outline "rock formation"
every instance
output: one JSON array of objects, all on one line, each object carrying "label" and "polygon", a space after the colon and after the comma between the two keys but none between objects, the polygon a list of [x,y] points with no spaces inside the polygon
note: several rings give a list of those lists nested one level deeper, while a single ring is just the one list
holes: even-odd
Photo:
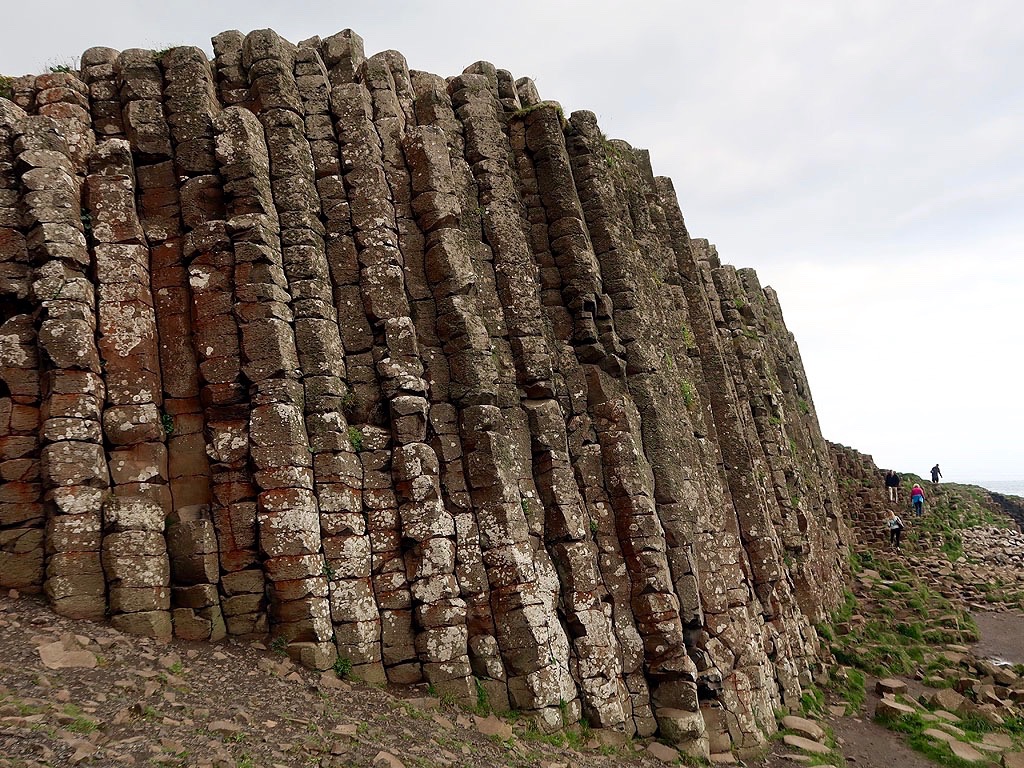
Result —
[{"label": "rock formation", "polygon": [[301,663],[327,669],[338,659],[367,680],[430,684],[440,693],[526,712],[547,729],[584,717],[592,726],[676,740],[698,755],[758,746],[811,680],[820,646],[813,627],[842,597],[847,539],[830,452],[820,434],[802,365],[775,294],[750,271],[722,265],[712,244],[689,237],[670,180],[653,175],[647,153],[605,138],[591,112],[565,115],[530,82],[482,61],[447,79],[415,70],[394,50],[367,57],[351,30],[293,45],[269,30],[217,35],[211,60],[199,49],[85,51],[79,70],[16,78],[11,99],[0,103],[0,586],[44,592],[54,611],[150,636],[210,639],[268,634]]}]

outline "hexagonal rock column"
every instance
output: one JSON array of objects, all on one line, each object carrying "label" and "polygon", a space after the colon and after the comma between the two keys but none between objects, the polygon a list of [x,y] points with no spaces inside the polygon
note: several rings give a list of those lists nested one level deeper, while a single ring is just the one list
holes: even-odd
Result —
[{"label": "hexagonal rock column", "polygon": [[[258,533],[271,600],[272,631],[298,645],[293,652],[318,668],[333,664],[335,650],[331,642],[332,632],[320,535],[319,512],[313,484],[311,451],[303,417],[303,391],[293,329],[287,280],[282,267],[280,228],[272,198],[269,158],[262,126],[251,112],[232,106],[215,118],[217,159],[224,177],[228,215],[228,232],[234,251],[235,314],[238,318],[242,372],[250,385],[249,444],[255,479],[260,491],[257,500]],[[252,33],[243,48],[244,63],[270,63],[262,98],[271,99],[295,89],[290,66],[286,70],[266,51],[273,51],[273,38]]]},{"label": "hexagonal rock column", "polygon": [[284,264],[293,291],[299,356],[303,361],[307,426],[314,456],[314,479],[320,507],[320,525],[337,655],[351,664],[352,675],[377,683],[386,680],[381,659],[381,623],[371,581],[370,541],[363,504],[363,470],[351,438],[346,416],[353,398],[344,380],[346,375],[344,334],[349,342],[362,337],[367,346],[372,342],[361,304],[353,303],[351,296],[358,297],[358,265],[333,118],[330,112],[330,81],[320,53],[326,45],[315,39],[300,44],[295,53],[294,76],[305,116],[300,126],[310,154],[300,153],[304,163],[300,171],[307,182],[316,184],[311,203],[305,196],[295,211],[303,211],[293,244],[284,246]]},{"label": "hexagonal rock column", "polygon": [[104,440],[112,447],[108,460],[115,495],[104,501],[103,565],[108,584],[110,611],[114,625],[132,633],[164,637],[171,635],[169,573],[163,523],[171,511],[171,498],[167,482],[167,455],[159,405],[162,399],[156,326],[148,275],[149,253],[135,209],[134,171],[128,142],[113,138],[98,145],[90,158],[90,173],[85,182],[85,204],[90,217],[98,286],[99,345],[106,385],[106,402],[103,416]]},{"label": "hexagonal rock column", "polygon": [[44,366],[40,466],[47,507],[47,556],[45,590],[56,612],[76,618],[102,619],[106,612],[105,585],[100,559],[101,507],[110,482],[102,442],[101,415],[104,397],[104,387],[96,342],[95,290],[87,272],[91,261],[86,245],[81,212],[80,185],[67,144],[57,124],[48,117],[29,117],[21,122],[21,133],[15,144],[29,234],[28,253],[35,267],[32,294],[43,307],[38,316],[38,339]]},{"label": "hexagonal rock column", "polygon": [[24,111],[5,99],[0,99],[0,296],[3,308],[0,318],[0,484],[0,586],[36,592],[42,588],[44,553],[44,514],[39,472],[39,439],[40,405],[39,360],[30,297],[32,273],[19,206],[20,186],[14,163],[14,142],[20,131],[19,124],[26,116]]},{"label": "hexagonal rock column", "polygon": [[[172,238],[155,251],[153,282],[156,289],[157,324],[161,329],[161,349],[165,394],[164,409],[173,509],[168,522],[168,545],[171,558],[173,619],[177,636],[190,639],[219,639],[227,633],[218,587],[220,578],[217,537],[212,511],[211,470],[204,437],[205,411],[200,398],[199,370],[193,344],[190,288],[182,258],[180,239]],[[210,63],[199,48],[177,46],[164,53],[160,60],[164,76],[163,101],[170,135],[181,222],[185,242],[196,244],[188,236],[225,217],[221,184],[214,155],[212,118],[220,109]]]}]

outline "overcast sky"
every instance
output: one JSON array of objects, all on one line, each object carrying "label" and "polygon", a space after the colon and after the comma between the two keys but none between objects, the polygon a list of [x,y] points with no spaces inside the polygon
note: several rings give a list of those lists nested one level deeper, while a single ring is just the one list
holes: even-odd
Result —
[{"label": "overcast sky", "polygon": [[319,2],[68,2],[6,4],[0,73],[40,72],[50,65],[70,62],[92,45],[163,48],[176,44],[199,45],[211,53],[210,38],[221,30],[271,27],[292,41],[352,28],[365,39],[367,54],[392,48],[403,52],[412,68],[451,76],[481,58],[537,82],[542,97],[596,112],[606,134],[649,149],[656,173],[673,178],[691,234],[716,242],[723,261],[753,268],[779,293],[788,324],[798,339],[825,437],[872,454],[880,465],[923,474],[937,461],[951,481],[1024,480],[1024,410],[1022,406],[1024,257],[1024,14],[1012,0],[807,2],[547,1],[481,2],[375,0]]}]

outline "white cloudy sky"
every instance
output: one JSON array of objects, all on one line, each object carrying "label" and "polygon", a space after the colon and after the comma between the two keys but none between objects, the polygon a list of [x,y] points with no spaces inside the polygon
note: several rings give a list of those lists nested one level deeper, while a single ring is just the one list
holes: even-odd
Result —
[{"label": "white cloudy sky", "polygon": [[1021,319],[1024,273],[1024,14],[1014,0],[899,0],[736,2],[653,1],[385,2],[148,1],[110,0],[100,4],[62,1],[6,4],[0,72],[16,75],[71,60],[91,45],[164,48],[172,44],[200,45],[210,52],[209,37],[223,30],[271,27],[293,41],[350,27],[364,37],[368,54],[393,47],[406,55],[411,67],[450,76],[480,58],[536,81],[543,97],[597,113],[606,133],[650,150],[656,172],[673,178],[691,233],[715,241],[725,262],[756,268],[763,282],[779,291],[789,326],[798,338],[825,437],[873,454],[878,464],[923,474],[938,460],[949,480],[1024,480]]}]

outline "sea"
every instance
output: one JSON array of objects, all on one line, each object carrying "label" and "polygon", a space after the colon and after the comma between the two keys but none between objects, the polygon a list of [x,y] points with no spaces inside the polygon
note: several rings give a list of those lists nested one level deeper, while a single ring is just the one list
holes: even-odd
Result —
[{"label": "sea", "polygon": [[999,481],[969,481],[969,484],[977,485],[992,491],[1005,495],[1011,495],[1024,497],[1024,480],[1001,480]]}]

